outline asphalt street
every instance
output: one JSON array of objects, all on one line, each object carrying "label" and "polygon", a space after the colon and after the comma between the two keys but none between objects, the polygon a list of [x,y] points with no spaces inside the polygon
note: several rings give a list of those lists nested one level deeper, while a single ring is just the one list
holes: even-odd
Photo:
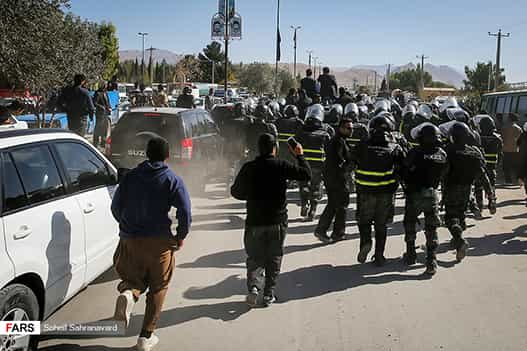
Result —
[{"label": "asphalt street", "polygon": [[[177,267],[156,334],[160,337],[159,351],[186,350],[249,350],[253,351],[284,350],[394,350],[409,351],[440,350],[518,351],[527,350],[527,305],[525,301],[527,286],[527,209],[524,203],[525,193],[518,187],[499,188],[498,193],[498,212],[493,218],[485,211],[483,220],[468,219],[470,228],[465,233],[471,247],[463,263],[455,263],[455,252],[449,249],[450,235],[445,228],[440,228],[439,273],[431,279],[423,275],[425,258],[423,250],[419,250],[418,264],[407,268],[400,259],[405,249],[402,225],[404,202],[398,197],[395,224],[390,226],[386,255],[388,262],[385,267],[377,268],[371,263],[360,265],[356,260],[358,249],[358,232],[353,214],[354,200],[350,208],[348,217],[347,240],[331,245],[322,245],[313,235],[315,223],[300,220],[297,193],[291,192],[290,221],[282,273],[277,294],[278,302],[269,308],[249,309],[245,303],[245,254],[243,248],[243,236],[245,204],[226,197],[225,189],[218,185],[208,187],[206,197],[193,200],[193,229],[182,251],[177,254]],[[113,315],[117,280],[111,269],[49,318],[53,322],[89,322],[107,319]],[[80,337],[47,338],[39,344],[42,351],[111,351],[132,350],[141,327],[144,305],[144,298],[136,305],[127,337],[104,338]],[[422,232],[418,235],[418,245],[425,244]]]}]

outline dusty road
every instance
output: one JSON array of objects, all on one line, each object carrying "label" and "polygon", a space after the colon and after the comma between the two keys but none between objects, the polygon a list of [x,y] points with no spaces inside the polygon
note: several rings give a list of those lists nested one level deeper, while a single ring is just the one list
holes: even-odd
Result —
[{"label": "dusty road", "polygon": [[[277,293],[279,302],[270,308],[249,310],[244,303],[245,288],[244,253],[242,244],[244,204],[225,198],[221,188],[210,187],[206,199],[194,199],[194,218],[193,231],[184,248],[177,256],[177,268],[157,331],[161,341],[156,350],[244,350],[258,351],[279,350],[390,350],[412,351],[439,350],[520,351],[527,350],[527,209],[524,204],[524,193],[517,186],[499,190],[498,214],[479,221],[469,220],[470,227],[466,234],[471,247],[465,260],[456,265],[454,252],[448,250],[449,235],[445,228],[440,228],[439,272],[431,279],[424,277],[424,252],[420,250],[417,266],[407,267],[400,261],[404,248],[402,225],[403,203],[399,199],[395,223],[390,229],[386,254],[389,263],[383,268],[357,264],[358,238],[353,213],[349,211],[348,240],[329,246],[321,245],[313,236],[314,224],[300,221],[298,205],[290,205],[290,225],[282,274]],[[51,317],[54,322],[88,322],[109,318],[113,313],[117,280],[110,270]],[[141,326],[144,298],[136,307],[128,336],[121,338],[55,338],[40,342],[41,350],[90,351],[132,350]],[[417,244],[424,244],[424,235],[420,233]]]}]

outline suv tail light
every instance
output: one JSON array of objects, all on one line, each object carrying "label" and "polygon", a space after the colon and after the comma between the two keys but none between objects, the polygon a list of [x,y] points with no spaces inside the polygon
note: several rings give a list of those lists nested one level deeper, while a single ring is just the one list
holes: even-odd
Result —
[{"label": "suv tail light", "polygon": [[111,155],[111,145],[112,141],[111,136],[109,136],[106,141],[105,148],[105,155],[108,157],[112,156]]},{"label": "suv tail light", "polygon": [[185,160],[190,160],[192,159],[193,145],[193,140],[190,138],[186,138],[181,141],[181,145],[182,149],[181,154],[181,158]]}]

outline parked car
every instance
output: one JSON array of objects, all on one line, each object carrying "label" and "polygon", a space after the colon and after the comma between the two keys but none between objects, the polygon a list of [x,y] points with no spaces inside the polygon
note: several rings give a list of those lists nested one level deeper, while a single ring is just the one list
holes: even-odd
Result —
[{"label": "parked car", "polygon": [[133,168],[146,159],[145,147],[148,141],[154,136],[160,136],[166,138],[170,144],[170,163],[176,173],[194,190],[203,190],[207,181],[217,173],[221,164],[222,146],[223,140],[219,134],[217,126],[208,112],[202,109],[162,108],[138,108],[124,114],[113,130],[111,136],[107,141],[107,148],[106,153],[117,168],[128,169]]},{"label": "parked car", "polygon": [[18,129],[28,129],[28,125],[27,123],[23,121],[19,121],[16,117],[12,116],[10,119],[10,123],[8,124],[4,124],[0,125],[0,132]]},{"label": "parked car", "polygon": [[[111,214],[110,205],[117,182],[117,171],[107,159],[84,139],[71,132],[57,129],[28,129],[0,132],[0,179],[3,191],[0,220],[0,320],[43,320],[112,265],[112,257],[118,241],[118,225]],[[1,345],[15,342],[15,350],[29,350],[36,341],[27,337],[2,336]]]}]

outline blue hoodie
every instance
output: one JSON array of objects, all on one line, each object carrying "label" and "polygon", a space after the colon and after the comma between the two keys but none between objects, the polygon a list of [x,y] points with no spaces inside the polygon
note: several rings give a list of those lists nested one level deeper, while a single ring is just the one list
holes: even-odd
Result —
[{"label": "blue hoodie", "polygon": [[111,207],[113,216],[119,223],[121,237],[169,237],[173,236],[171,229],[172,221],[169,216],[169,212],[173,206],[177,209],[176,217],[178,222],[176,238],[182,240],[186,237],[190,229],[191,221],[191,205],[188,192],[182,180],[163,162],[155,162],[145,161],[125,175],[115,193]]}]

